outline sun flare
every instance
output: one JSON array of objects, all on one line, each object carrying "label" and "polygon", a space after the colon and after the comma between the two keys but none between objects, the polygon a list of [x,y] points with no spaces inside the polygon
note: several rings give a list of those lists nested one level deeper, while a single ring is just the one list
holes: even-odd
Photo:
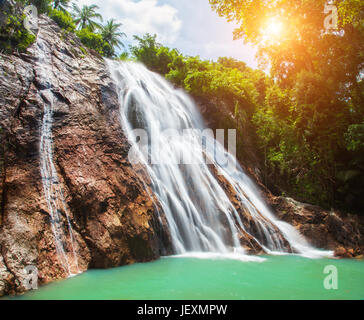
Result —
[{"label": "sun flare", "polygon": [[284,28],[283,23],[275,18],[272,18],[268,20],[264,27],[262,31],[263,36],[268,40],[268,39],[272,40],[276,40],[280,38],[282,35]]}]

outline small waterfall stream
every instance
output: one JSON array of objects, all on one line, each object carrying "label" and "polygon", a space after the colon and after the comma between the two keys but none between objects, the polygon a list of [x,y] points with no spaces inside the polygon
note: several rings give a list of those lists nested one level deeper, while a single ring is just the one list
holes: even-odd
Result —
[{"label": "small waterfall stream", "polygon": [[[316,257],[331,254],[310,247],[303,237],[289,224],[277,220],[259,196],[259,192],[232,155],[212,136],[201,136],[205,126],[194,103],[183,91],[174,89],[165,79],[147,69],[142,64],[105,60],[117,88],[119,97],[121,123],[126,132],[137,160],[145,166],[151,181],[151,187],[166,217],[173,244],[174,253],[181,255],[203,253],[230,255],[244,255],[246,251],[241,244],[244,240],[256,243],[264,252],[272,254],[282,254],[295,253],[310,257]],[[241,209],[240,211],[233,203],[221,181],[229,186]],[[188,164],[179,164],[180,155],[185,159],[193,160]],[[141,144],[143,132],[147,132],[147,144]],[[210,165],[206,164],[204,154],[209,161]],[[144,129],[138,135],[137,129]],[[227,159],[230,165],[224,165]]]},{"label": "small waterfall stream", "polygon": [[[39,34],[37,41],[37,55],[38,59],[36,67],[36,75],[41,87],[39,91],[39,101],[41,101],[44,107],[44,113],[41,130],[40,153],[40,168],[44,192],[50,216],[51,228],[54,236],[55,246],[59,261],[66,273],[70,276],[80,273],[76,251],[73,233],[62,189],[55,166],[53,158],[53,141],[52,134],[54,98],[52,91],[53,84],[51,83],[52,75],[51,61],[50,60],[51,54],[46,42],[42,40]],[[67,251],[67,238],[69,238],[71,248]]]}]

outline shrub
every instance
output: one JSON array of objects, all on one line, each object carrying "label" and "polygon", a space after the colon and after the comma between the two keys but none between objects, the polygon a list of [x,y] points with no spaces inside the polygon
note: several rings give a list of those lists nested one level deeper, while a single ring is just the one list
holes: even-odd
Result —
[{"label": "shrub", "polygon": [[61,28],[71,32],[74,32],[76,28],[76,27],[71,15],[67,12],[62,11],[55,9],[54,9],[50,11],[49,15]]},{"label": "shrub", "polygon": [[119,55],[118,59],[121,61],[126,61],[130,60],[130,57],[128,52],[123,52],[123,53]]},{"label": "shrub", "polygon": [[85,55],[86,57],[87,53],[87,50],[83,47],[81,45],[80,49],[84,56]]},{"label": "shrub", "polygon": [[76,32],[76,34],[80,39],[83,44],[87,47],[96,51],[103,56],[110,57],[112,57],[114,54],[113,48],[105,41],[103,39],[101,35],[92,32],[88,29],[83,29],[81,30]]},{"label": "shrub", "polygon": [[346,141],[346,146],[349,151],[360,151],[364,150],[364,122],[361,124],[356,124],[350,125],[345,135]]},{"label": "shrub", "polygon": [[35,41],[36,37],[24,28],[23,22],[25,18],[25,15],[18,16],[11,14],[7,14],[5,20],[4,24],[0,28],[0,49],[4,50],[7,52],[11,52],[16,49],[21,52],[25,51],[31,44]]}]

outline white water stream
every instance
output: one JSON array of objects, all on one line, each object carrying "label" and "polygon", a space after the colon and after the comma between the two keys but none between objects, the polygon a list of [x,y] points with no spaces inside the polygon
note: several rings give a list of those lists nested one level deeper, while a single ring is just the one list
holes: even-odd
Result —
[{"label": "white water stream", "polygon": [[[52,92],[54,84],[50,82],[53,77],[52,72],[51,53],[45,41],[43,41],[39,34],[36,45],[38,61],[36,67],[36,76],[41,88],[39,90],[39,100],[43,105],[43,117],[41,130],[40,153],[40,168],[45,198],[47,202],[50,218],[51,227],[54,237],[55,246],[59,261],[68,276],[72,276],[80,272],[78,265],[78,260],[75,248],[75,243],[70,220],[62,189],[55,166],[53,156],[53,139],[52,135],[54,100],[55,98]],[[67,250],[67,238],[72,248]]]},{"label": "white water stream", "polygon": [[[174,253],[178,255],[196,255],[196,253],[211,254],[215,256],[244,256],[245,252],[240,243],[242,233],[249,234],[268,254],[285,254],[292,252],[310,257],[326,256],[332,254],[312,248],[306,241],[292,226],[277,219],[261,198],[257,189],[252,181],[244,172],[234,157],[226,151],[222,145],[211,136],[203,138],[202,133],[205,128],[200,115],[193,101],[181,90],[176,90],[162,77],[150,71],[141,64],[129,62],[121,62],[106,60],[107,64],[118,91],[122,125],[134,150],[134,158],[146,166],[150,178],[152,189],[162,208],[167,220],[170,233],[172,237]],[[238,212],[211,168],[204,159],[204,154],[223,178],[233,188],[236,198],[253,219],[254,228],[248,231],[242,219],[245,213]],[[141,142],[144,133],[135,129],[143,129],[147,134],[147,143],[143,146]],[[188,164],[179,164],[181,156],[185,159],[193,160]],[[201,153],[203,140],[206,150]],[[227,159],[230,165],[224,165]],[[255,229],[255,234],[250,233]]]}]

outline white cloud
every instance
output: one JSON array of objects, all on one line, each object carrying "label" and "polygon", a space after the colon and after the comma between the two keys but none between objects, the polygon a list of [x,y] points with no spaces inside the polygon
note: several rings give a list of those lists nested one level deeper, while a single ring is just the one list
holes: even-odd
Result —
[{"label": "white cloud", "polygon": [[119,22],[123,23],[122,30],[128,35],[127,39],[122,39],[125,45],[135,44],[132,35],[138,35],[140,36],[146,33],[157,34],[159,42],[170,47],[176,47],[183,53],[187,55],[199,55],[204,59],[212,59],[216,60],[219,56],[227,56],[245,61],[250,67],[257,68],[257,63],[255,56],[256,50],[250,46],[245,45],[241,41],[233,41],[233,31],[236,25],[232,23],[228,23],[213,12],[207,0],[95,0],[77,0],[78,6],[95,4],[99,6],[99,11],[106,20],[114,18]]},{"label": "white cloud", "polygon": [[179,19],[177,9],[170,5],[165,4],[159,5],[158,0],[141,0],[137,1],[129,0],[88,0],[80,0],[76,2],[79,6],[95,4],[99,6],[99,11],[103,16],[105,20],[108,19],[114,18],[123,24],[122,28],[130,40],[133,35],[138,35],[140,36],[148,32],[152,34],[156,33],[158,36],[158,41],[168,44],[172,44],[177,40],[183,22]]}]

